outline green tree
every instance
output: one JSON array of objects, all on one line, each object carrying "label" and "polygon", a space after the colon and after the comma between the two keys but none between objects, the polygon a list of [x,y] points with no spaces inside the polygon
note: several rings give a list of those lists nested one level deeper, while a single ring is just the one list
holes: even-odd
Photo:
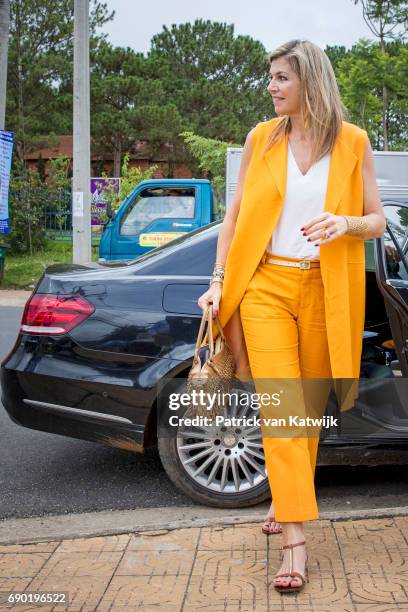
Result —
[{"label": "green tree", "polygon": [[44,202],[42,196],[44,193],[44,187],[38,172],[28,170],[22,161],[17,159],[14,164],[10,182],[10,196],[9,201],[10,223],[11,228],[10,241],[11,252],[20,253],[28,253],[32,256],[35,251],[44,247],[46,238],[44,219]]},{"label": "green tree", "polygon": [[215,212],[221,214],[225,214],[225,192],[226,170],[226,159],[227,147],[238,147],[242,145],[228,143],[214,139],[211,139],[196,135],[192,132],[187,131],[180,134],[184,139],[191,153],[198,162],[199,167],[202,172],[207,174],[208,178],[211,179],[215,198]]},{"label": "green tree", "polygon": [[399,39],[404,40],[407,34],[408,22],[408,6],[406,0],[353,0],[355,5],[361,4],[363,11],[363,17],[371,32],[380,39],[382,45],[386,39]]},{"label": "green tree", "polygon": [[[408,46],[395,42],[388,46],[392,47],[396,46],[400,50],[395,54],[393,75],[396,79],[393,79],[392,85],[396,93],[392,98],[390,102],[389,119],[389,131],[392,148],[396,150],[408,150],[408,99],[407,95],[408,87]],[[387,85],[391,90],[391,83]]]},{"label": "green tree", "polygon": [[408,87],[407,50],[406,46],[397,41],[393,43],[387,43],[387,53],[383,53],[378,43],[362,39],[356,44],[338,64],[337,76],[343,101],[349,112],[350,120],[367,130],[374,147],[379,150],[385,149],[385,144],[383,128],[383,104],[382,93],[384,84],[387,90],[387,120],[388,148],[398,150],[406,148],[408,143],[408,133],[407,118],[408,104],[405,93]]},{"label": "green tree", "polygon": [[[74,0],[11,0],[10,35],[6,121],[7,128],[15,132],[15,155],[22,161],[27,147],[49,144],[51,134],[71,133],[72,114],[73,12]],[[96,36],[96,30],[112,18],[114,13],[109,14],[105,3],[92,0],[90,16],[91,46],[96,46],[106,35]]]},{"label": "green tree", "polygon": [[[354,4],[361,4],[363,11],[363,17],[370,30],[379,40],[381,53],[384,57],[380,60],[383,67],[389,64],[389,60],[386,42],[388,38],[392,40],[398,39],[404,41],[407,34],[408,20],[408,5],[406,0],[354,0]],[[389,146],[389,136],[388,132],[389,126],[389,91],[387,85],[387,72],[381,71],[383,76],[382,81],[382,118],[383,144],[384,150],[388,150]]]},{"label": "green tree", "polygon": [[47,185],[50,189],[56,191],[60,190],[71,191],[71,181],[70,177],[71,163],[70,159],[62,155],[60,155],[55,158],[48,161]]},{"label": "green tree", "polygon": [[8,53],[9,37],[10,4],[10,0],[0,0],[0,129],[4,130],[5,124],[5,113],[6,99],[7,79]]},{"label": "green tree", "polygon": [[129,48],[113,47],[104,41],[95,51],[92,60],[91,93],[92,109],[92,130],[94,149],[102,154],[110,148],[114,160],[113,175],[119,177],[123,154],[132,150],[137,141],[147,141],[152,156],[167,142],[174,143],[182,126],[181,118],[174,104],[168,100],[161,80],[154,75],[151,62],[140,53],[135,52]]},{"label": "green tree", "polygon": [[157,59],[161,78],[165,85],[166,95],[174,102],[188,129],[203,136],[233,142],[242,141],[249,130],[258,122],[273,115],[273,108],[270,97],[266,90],[268,79],[268,66],[265,49],[261,43],[248,36],[235,36],[233,25],[201,20],[170,27],[164,26],[163,31],[152,38],[150,57]]},{"label": "green tree", "polygon": [[347,56],[347,51],[345,46],[341,46],[337,45],[332,46],[328,45],[324,50],[329,58],[333,68],[335,72],[337,71],[339,62]]}]

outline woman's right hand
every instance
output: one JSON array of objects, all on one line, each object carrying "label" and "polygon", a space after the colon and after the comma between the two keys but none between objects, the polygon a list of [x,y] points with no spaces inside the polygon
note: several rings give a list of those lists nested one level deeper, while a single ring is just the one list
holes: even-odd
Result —
[{"label": "woman's right hand", "polygon": [[219,305],[221,297],[222,291],[222,283],[217,282],[213,282],[207,291],[200,296],[197,302],[200,308],[203,310],[205,309],[206,305],[212,302],[213,306],[213,319],[219,314]]}]

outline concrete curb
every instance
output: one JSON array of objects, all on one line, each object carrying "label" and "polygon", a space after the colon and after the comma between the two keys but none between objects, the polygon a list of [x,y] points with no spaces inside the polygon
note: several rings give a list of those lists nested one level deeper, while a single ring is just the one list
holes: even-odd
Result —
[{"label": "concrete curb", "polygon": [[[264,504],[258,511],[242,510],[225,510],[208,507],[165,507],[141,509],[125,511],[109,511],[18,519],[7,519],[0,521],[0,544],[4,545],[33,543],[57,540],[82,538],[130,533],[197,527],[219,527],[238,524],[261,522],[270,504]],[[408,516],[408,506],[383,508],[320,512],[319,520],[357,520],[398,516]]]}]

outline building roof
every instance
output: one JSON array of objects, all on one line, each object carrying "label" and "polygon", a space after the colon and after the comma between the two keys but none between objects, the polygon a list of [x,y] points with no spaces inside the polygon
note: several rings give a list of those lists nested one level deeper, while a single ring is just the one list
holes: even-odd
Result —
[{"label": "building roof", "polygon": [[[27,149],[24,158],[29,161],[36,161],[41,157],[45,160],[52,159],[61,156],[73,159],[73,135],[58,135],[56,146],[51,146],[39,148]],[[144,141],[135,141],[135,145],[130,153],[130,159],[137,159],[154,161],[168,161],[168,155],[172,149],[172,145],[167,143],[161,147],[159,151],[155,154],[153,160],[149,149],[148,142]],[[108,150],[103,157],[105,161],[113,161],[113,154]],[[97,160],[101,158],[101,154],[91,154],[91,160]]]}]

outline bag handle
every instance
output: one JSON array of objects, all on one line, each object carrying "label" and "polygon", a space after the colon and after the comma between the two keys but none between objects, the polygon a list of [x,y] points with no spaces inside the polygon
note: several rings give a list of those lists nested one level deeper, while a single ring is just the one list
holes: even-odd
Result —
[{"label": "bag handle", "polygon": [[204,330],[207,319],[208,314],[209,304],[207,303],[204,309],[202,316],[198,334],[197,337],[195,349],[195,355],[198,356],[198,352],[200,347],[202,343],[203,335]]},{"label": "bag handle", "polygon": [[[198,334],[196,343],[195,352],[195,356],[199,357],[198,356],[199,350],[203,342],[203,334],[206,323],[207,325],[207,332],[209,339],[210,359],[214,354],[214,342],[212,326],[213,314],[212,310],[213,306],[212,301],[206,304],[202,317]],[[218,316],[215,317],[216,324],[222,338],[225,342],[225,336],[221,325]]]}]

